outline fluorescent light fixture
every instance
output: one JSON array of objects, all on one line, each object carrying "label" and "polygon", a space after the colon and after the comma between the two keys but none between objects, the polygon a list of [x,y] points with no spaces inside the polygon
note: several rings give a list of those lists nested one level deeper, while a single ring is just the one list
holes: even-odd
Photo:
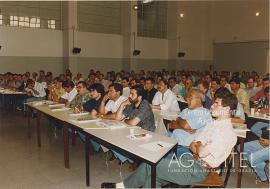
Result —
[{"label": "fluorescent light fixture", "polygon": [[143,0],[142,3],[144,4],[153,2],[155,0]]}]

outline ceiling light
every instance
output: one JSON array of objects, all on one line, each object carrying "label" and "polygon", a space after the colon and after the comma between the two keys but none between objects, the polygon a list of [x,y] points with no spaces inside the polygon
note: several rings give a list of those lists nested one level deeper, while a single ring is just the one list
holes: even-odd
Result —
[{"label": "ceiling light", "polygon": [[184,13],[180,13],[180,17],[183,18],[184,17]]},{"label": "ceiling light", "polygon": [[256,12],[255,15],[256,16],[260,16],[260,12]]},{"label": "ceiling light", "polygon": [[134,10],[138,10],[139,8],[139,6],[138,5],[134,5],[133,8]]}]

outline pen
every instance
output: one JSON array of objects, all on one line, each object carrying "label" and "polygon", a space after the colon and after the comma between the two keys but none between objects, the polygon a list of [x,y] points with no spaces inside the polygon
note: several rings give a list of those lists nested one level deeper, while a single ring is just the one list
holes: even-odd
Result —
[{"label": "pen", "polygon": [[157,144],[161,147],[164,147],[160,144]]}]

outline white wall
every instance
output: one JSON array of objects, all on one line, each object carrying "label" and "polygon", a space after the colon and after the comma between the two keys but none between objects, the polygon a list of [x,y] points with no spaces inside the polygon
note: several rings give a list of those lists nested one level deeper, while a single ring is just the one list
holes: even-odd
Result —
[{"label": "white wall", "polygon": [[58,30],[39,29],[21,28],[4,27],[0,27],[0,39],[2,48],[0,52],[0,56],[23,56],[58,57],[63,57],[62,39],[62,32]]},{"label": "white wall", "polygon": [[47,71],[51,71],[56,74],[62,73],[63,69],[63,63],[62,59],[63,55],[62,38],[62,32],[58,30],[39,29],[21,28],[4,27],[0,27],[0,45],[3,47],[0,51],[0,73],[10,71],[19,73],[23,73],[27,71],[33,72],[38,70],[43,69]]},{"label": "white wall", "polygon": [[122,58],[123,56],[123,45],[122,47],[123,42],[123,38],[121,35],[105,34],[96,33],[84,32],[79,32],[78,35],[78,43],[77,41],[78,46],[83,49],[82,50],[78,57],[93,57],[112,58]]}]

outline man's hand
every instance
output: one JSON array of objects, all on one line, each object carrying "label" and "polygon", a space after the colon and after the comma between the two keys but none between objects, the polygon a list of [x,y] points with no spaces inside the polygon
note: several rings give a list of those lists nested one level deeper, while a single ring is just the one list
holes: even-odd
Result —
[{"label": "man's hand", "polygon": [[125,107],[131,104],[128,98],[127,100],[126,100],[123,102],[122,102],[121,106],[124,106]]},{"label": "man's hand", "polygon": [[264,147],[264,148],[269,146],[269,140],[261,138],[259,140],[260,145]]},{"label": "man's hand", "polygon": [[176,129],[180,128],[179,122],[177,121],[172,121],[169,126],[171,129]]},{"label": "man's hand", "polygon": [[104,104],[109,98],[108,94],[104,95],[102,102],[103,100]]},{"label": "man's hand", "polygon": [[192,128],[188,129],[184,129],[185,131],[191,134],[194,134],[196,131],[196,129],[190,129]]}]

